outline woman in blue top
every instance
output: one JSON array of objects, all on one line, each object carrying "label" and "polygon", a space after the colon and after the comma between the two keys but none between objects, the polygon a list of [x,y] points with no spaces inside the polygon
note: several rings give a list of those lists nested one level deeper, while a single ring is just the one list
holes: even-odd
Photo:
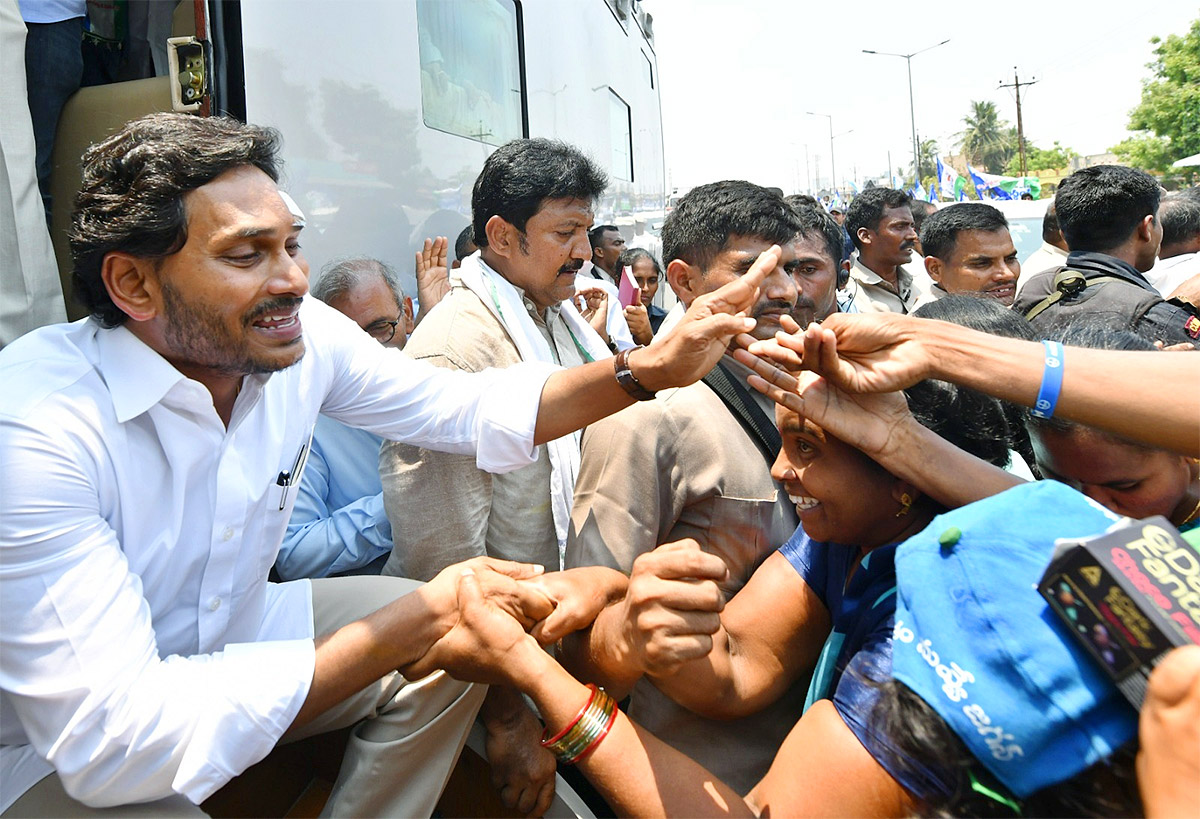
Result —
[{"label": "woman in blue top", "polygon": [[[756,713],[802,680],[812,679],[805,709],[784,745],[792,763],[813,771],[813,810],[834,805],[846,815],[891,815],[908,810],[908,792],[922,793],[924,782],[895,780],[865,747],[862,733],[873,705],[874,691],[843,683],[847,667],[888,665],[895,597],[893,558],[896,545],[923,528],[945,507],[921,488],[926,485],[915,469],[911,480],[898,476],[898,468],[880,465],[892,457],[887,441],[898,445],[903,459],[932,461],[953,474],[953,480],[984,485],[994,474],[1001,490],[1015,481],[996,465],[1008,462],[1007,418],[998,401],[945,383],[926,381],[901,394],[851,397],[829,389],[826,427],[837,426],[839,434],[781,406],[776,413],[783,447],[771,471],[796,506],[801,525],[791,540],[765,560],[745,586],[727,602],[712,593],[725,572],[725,564],[693,543],[665,544],[635,562],[620,616],[598,619],[588,639],[590,666],[576,671],[618,693],[643,674],[666,695],[693,712],[712,718],[735,718]],[[839,437],[851,435],[861,449]]]}]

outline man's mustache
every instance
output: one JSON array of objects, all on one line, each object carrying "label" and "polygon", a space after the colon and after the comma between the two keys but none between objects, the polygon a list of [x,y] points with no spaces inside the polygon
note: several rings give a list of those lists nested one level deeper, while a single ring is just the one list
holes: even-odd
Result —
[{"label": "man's mustache", "polygon": [[560,267],[559,274],[566,274],[577,273],[582,268],[583,260],[575,260]]},{"label": "man's mustache", "polygon": [[294,297],[279,297],[262,303],[252,311],[246,320],[248,324],[262,317],[282,312],[288,312],[302,304],[302,299]]},{"label": "man's mustache", "polygon": [[781,312],[789,312],[793,310],[795,306],[793,302],[782,300],[770,300],[761,304],[755,306],[752,312],[752,316],[756,317],[769,310],[775,310]]}]

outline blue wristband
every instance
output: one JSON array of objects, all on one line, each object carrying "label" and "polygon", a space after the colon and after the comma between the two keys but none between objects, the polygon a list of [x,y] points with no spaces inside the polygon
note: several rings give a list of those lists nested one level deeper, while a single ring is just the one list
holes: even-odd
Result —
[{"label": "blue wristband", "polygon": [[1064,359],[1062,346],[1059,342],[1048,340],[1042,340],[1045,351],[1044,367],[1042,379],[1036,402],[1031,412],[1034,417],[1043,418],[1052,418],[1062,388]]}]

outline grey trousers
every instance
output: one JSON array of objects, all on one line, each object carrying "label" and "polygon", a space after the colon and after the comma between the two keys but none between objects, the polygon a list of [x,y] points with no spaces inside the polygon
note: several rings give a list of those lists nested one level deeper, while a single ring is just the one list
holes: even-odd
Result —
[{"label": "grey trousers", "polygon": [[[337,780],[322,815],[354,817],[385,816],[430,817],[461,752],[487,687],[462,683],[440,672],[410,683],[394,672],[330,709],[287,738],[288,742],[354,725]],[[357,576],[312,580],[315,633],[324,635],[367,615],[421,585],[415,581],[392,577]],[[146,804],[100,809],[87,807],[66,794],[57,775],[51,774],[20,797],[2,816],[106,817],[145,816],[194,817],[206,814],[181,795]]]}]

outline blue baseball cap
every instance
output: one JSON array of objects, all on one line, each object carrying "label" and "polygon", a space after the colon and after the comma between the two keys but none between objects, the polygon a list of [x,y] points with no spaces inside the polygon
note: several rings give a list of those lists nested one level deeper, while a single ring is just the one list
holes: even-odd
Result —
[{"label": "blue baseball cap", "polygon": [[931,706],[984,766],[1019,799],[1070,778],[1108,756],[1137,735],[1137,713],[1035,590],[1050,560],[1057,539],[1083,538],[1102,534],[1123,519],[1061,483],[1050,480],[1030,483],[937,517],[929,527],[900,546],[896,552],[897,602],[893,647],[893,675]]}]

